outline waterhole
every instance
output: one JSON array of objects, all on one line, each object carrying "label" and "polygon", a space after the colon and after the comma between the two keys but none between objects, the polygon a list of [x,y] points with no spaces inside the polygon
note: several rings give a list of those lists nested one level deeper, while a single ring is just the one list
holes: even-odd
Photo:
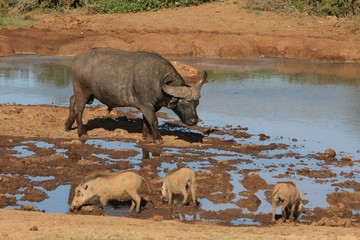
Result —
[{"label": "waterhole", "polygon": [[[155,174],[154,178],[160,179],[166,176],[165,172],[175,170],[180,166],[189,167],[200,173],[201,179],[212,178],[216,180],[215,169],[220,169],[224,176],[229,176],[228,183],[230,187],[226,191],[213,190],[208,186],[209,195],[198,195],[199,209],[185,212],[170,209],[168,215],[184,221],[208,221],[236,225],[267,225],[271,206],[268,200],[271,188],[249,190],[244,180],[255,175],[270,186],[280,181],[293,181],[304,194],[305,206],[312,217],[314,209],[330,207],[328,194],[346,192],[353,193],[357,187],[356,182],[360,177],[360,78],[359,66],[355,64],[332,64],[270,59],[243,60],[209,59],[176,59],[209,71],[210,82],[203,87],[198,113],[202,121],[197,125],[215,131],[207,134],[200,131],[166,124],[164,119],[159,118],[159,128],[163,130],[188,132],[218,139],[229,143],[233,148],[214,145],[210,147],[176,147],[166,146],[155,151],[144,148],[135,141],[120,141],[108,139],[89,139],[84,146],[85,151],[73,156],[70,148],[61,143],[45,139],[21,139],[9,148],[0,146],[2,153],[0,160],[17,162],[24,165],[52,158],[54,163],[45,164],[42,173],[22,168],[21,172],[15,172],[9,167],[0,169],[0,179],[3,184],[13,184],[18,187],[16,191],[3,189],[6,198],[13,198],[15,202],[4,204],[8,208],[19,208],[26,204],[33,204],[36,210],[49,212],[68,213],[74,184],[71,180],[63,177],[62,168],[76,164],[107,165],[114,171],[125,170],[118,167],[122,164],[128,164],[126,170],[140,171],[151,159]],[[33,105],[43,104],[67,107],[72,93],[70,67],[70,58],[26,56],[0,58],[0,104],[10,104]],[[128,204],[114,206],[109,204],[105,209],[105,214],[117,216],[129,216]],[[338,154],[332,161],[319,160],[316,156],[327,148],[333,148]],[[46,194],[42,201],[21,200],[29,191],[38,190]],[[167,204],[157,205],[152,214],[157,215],[163,209],[168,209]],[[251,148],[265,146],[256,152],[237,150],[245,146]],[[250,195],[260,201],[255,207],[247,201]],[[172,119],[177,119],[174,113],[167,109],[162,109]],[[351,158],[351,164],[341,161],[344,156]],[[249,137],[238,137],[239,132],[249,133]],[[351,208],[353,215],[359,215],[359,209]],[[299,221],[308,221],[302,214]],[[55,161],[61,159],[63,166]],[[17,185],[12,179],[22,183]],[[272,144],[277,147],[268,148]],[[125,152],[119,154],[119,149]],[[261,134],[267,138],[262,139]]]}]

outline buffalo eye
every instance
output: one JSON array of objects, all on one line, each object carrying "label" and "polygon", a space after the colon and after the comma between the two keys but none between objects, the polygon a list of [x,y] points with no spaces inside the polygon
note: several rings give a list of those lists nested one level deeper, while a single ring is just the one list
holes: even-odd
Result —
[{"label": "buffalo eye", "polygon": [[191,103],[191,102],[184,99],[180,99],[179,102],[180,103],[182,107],[186,108],[190,107]]}]

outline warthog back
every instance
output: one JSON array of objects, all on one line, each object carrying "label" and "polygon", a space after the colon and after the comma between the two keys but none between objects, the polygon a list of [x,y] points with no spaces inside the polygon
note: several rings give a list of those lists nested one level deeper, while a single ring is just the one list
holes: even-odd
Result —
[{"label": "warthog back", "polygon": [[285,223],[286,217],[286,210],[290,210],[290,215],[289,219],[292,220],[293,217],[297,218],[298,214],[300,211],[302,206],[302,202],[301,199],[302,193],[299,192],[296,186],[293,182],[278,182],[274,187],[272,193],[272,222],[274,223],[276,222],[275,218],[275,214],[276,208],[277,207],[281,205],[282,207],[282,218]]},{"label": "warthog back", "polygon": [[195,173],[192,169],[188,168],[182,168],[168,175],[163,181],[162,190],[161,188],[162,192],[163,199],[168,199],[169,206],[172,202],[172,195],[175,194],[182,194],[183,196],[183,205],[186,204],[187,199],[188,197],[189,191],[191,192],[193,201],[196,207],[196,177]]}]

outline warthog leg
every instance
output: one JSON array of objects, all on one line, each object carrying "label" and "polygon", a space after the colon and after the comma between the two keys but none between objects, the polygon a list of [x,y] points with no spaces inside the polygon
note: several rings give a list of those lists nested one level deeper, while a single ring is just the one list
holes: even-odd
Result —
[{"label": "warthog leg", "polygon": [[288,206],[289,202],[285,200],[284,201],[282,205],[282,221],[285,222],[286,220],[286,210]]},{"label": "warthog leg", "polygon": [[272,206],[272,218],[271,222],[274,223],[276,223],[275,215],[276,211],[276,204],[273,203]]},{"label": "warthog leg", "polygon": [[188,191],[185,189],[181,191],[182,195],[183,195],[183,199],[182,204],[183,206],[186,205],[188,196]]},{"label": "warthog leg", "polygon": [[172,202],[172,193],[169,189],[168,191],[168,205],[170,206]]},{"label": "warthog leg", "polygon": [[136,213],[139,213],[140,211],[141,200],[140,196],[136,193],[129,193],[128,191],[128,194],[130,197],[132,201],[132,202],[131,206],[129,210],[130,213],[130,215],[135,207],[136,205]]},{"label": "warthog leg", "polygon": [[290,213],[289,220],[292,221],[293,221],[294,217],[295,207],[296,209],[296,204],[293,204],[291,208]]},{"label": "warthog leg", "polygon": [[190,188],[192,188],[191,192],[194,205],[195,206],[197,206],[196,197],[195,191],[194,191],[193,187]]}]

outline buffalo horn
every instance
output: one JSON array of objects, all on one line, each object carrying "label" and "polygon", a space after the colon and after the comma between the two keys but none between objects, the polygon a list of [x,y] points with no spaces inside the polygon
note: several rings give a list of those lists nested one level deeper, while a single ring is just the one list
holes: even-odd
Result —
[{"label": "buffalo horn", "polygon": [[[208,72],[204,71],[203,77],[199,80],[195,86],[196,87],[186,86],[170,86],[164,83],[162,87],[163,91],[168,94],[174,97],[192,100],[198,100],[200,97],[200,92],[202,85],[206,82],[207,78],[207,73]],[[166,78],[169,74],[168,74],[164,77]]]},{"label": "buffalo horn", "polygon": [[199,95],[200,95],[200,91],[202,86],[207,80],[207,73],[205,70],[203,73],[202,79],[201,79],[197,82],[195,87]]}]

